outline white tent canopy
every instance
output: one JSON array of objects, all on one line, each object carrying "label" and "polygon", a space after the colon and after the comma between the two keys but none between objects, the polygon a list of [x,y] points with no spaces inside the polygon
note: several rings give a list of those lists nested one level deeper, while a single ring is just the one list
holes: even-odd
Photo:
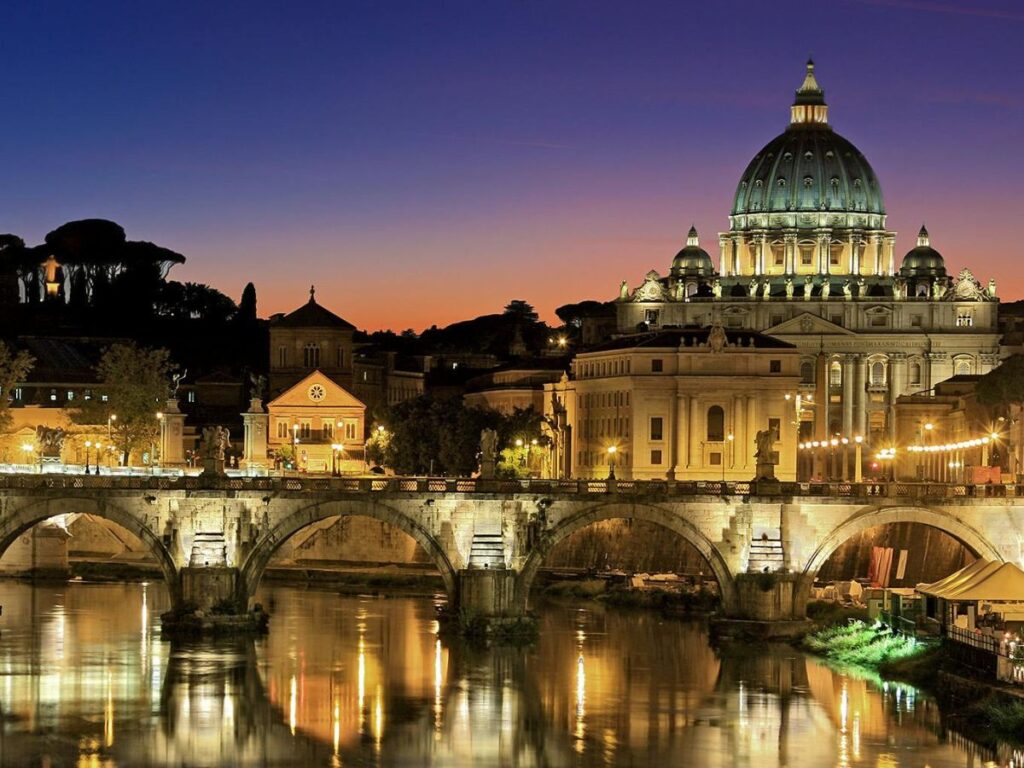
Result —
[{"label": "white tent canopy", "polygon": [[1024,602],[1024,571],[1013,563],[1001,563],[993,561],[977,560],[972,564],[937,582],[918,585],[917,591],[925,595],[951,601]]}]

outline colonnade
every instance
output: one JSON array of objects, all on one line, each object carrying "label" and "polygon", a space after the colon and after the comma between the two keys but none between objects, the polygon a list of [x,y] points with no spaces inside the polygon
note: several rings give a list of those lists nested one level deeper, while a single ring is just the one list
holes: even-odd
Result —
[{"label": "colonnade", "polygon": [[[782,231],[782,241],[777,239],[778,235],[768,230],[750,230],[725,233],[720,236],[720,256],[721,276],[780,275],[790,276],[800,274],[872,276],[895,275],[895,234],[887,231],[835,230],[828,228],[817,228],[812,230],[787,229]],[[803,264],[800,255],[800,244],[814,245],[812,264]],[[832,264],[831,253],[834,243],[843,246],[838,264]],[[775,262],[773,246],[782,245],[783,257],[781,266]],[[748,267],[749,262],[748,256],[753,258],[753,263]]]}]

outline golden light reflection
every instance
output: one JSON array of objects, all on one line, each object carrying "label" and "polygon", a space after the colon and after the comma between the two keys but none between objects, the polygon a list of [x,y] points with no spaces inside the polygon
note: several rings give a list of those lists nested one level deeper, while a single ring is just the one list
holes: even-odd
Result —
[{"label": "golden light reflection", "polygon": [[439,637],[435,642],[434,673],[434,706],[433,710],[434,718],[435,739],[440,739],[442,724],[443,700],[442,702],[443,684],[442,651],[442,646]]},{"label": "golden light reflection", "polygon": [[333,720],[332,731],[333,751],[336,756],[339,752],[340,740],[340,732],[341,728],[340,715],[340,705],[335,701],[332,719]]},{"label": "golden light reflection", "polygon": [[357,730],[360,735],[364,734],[365,722],[365,697],[366,675],[365,644],[364,638],[361,630],[358,642],[358,661],[357,684],[357,707],[358,715]]},{"label": "golden light reflection", "polygon": [[585,715],[586,675],[584,657],[581,652],[577,659],[576,672],[576,695],[574,741],[575,750],[579,753],[583,753],[585,746]]},{"label": "golden light reflection", "polygon": [[114,719],[113,686],[112,675],[108,670],[107,679],[107,695],[104,710],[104,743],[107,748],[111,747],[114,742]]},{"label": "golden light reflection", "polygon": [[289,686],[289,725],[292,736],[296,733],[297,715],[297,680],[294,674],[290,677]]}]

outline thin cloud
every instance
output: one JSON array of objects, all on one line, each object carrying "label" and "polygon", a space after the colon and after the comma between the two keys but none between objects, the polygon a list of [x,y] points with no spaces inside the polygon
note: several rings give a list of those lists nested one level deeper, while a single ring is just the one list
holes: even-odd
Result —
[{"label": "thin cloud", "polygon": [[937,13],[948,14],[1024,22],[1024,13],[1008,10],[979,7],[972,4],[956,5],[932,2],[925,0],[854,0],[862,4],[878,6],[886,6],[930,13]]}]

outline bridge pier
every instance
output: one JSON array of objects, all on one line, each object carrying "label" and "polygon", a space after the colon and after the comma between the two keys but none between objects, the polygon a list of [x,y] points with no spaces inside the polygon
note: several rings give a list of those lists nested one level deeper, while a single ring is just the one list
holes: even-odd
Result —
[{"label": "bridge pier", "polygon": [[[181,581],[182,606],[192,606],[201,611],[208,612],[216,605],[224,606],[237,603],[239,569],[225,566],[187,566],[181,569],[180,577]],[[245,605],[236,606],[237,611],[245,611]]]},{"label": "bridge pier", "polygon": [[750,573],[738,574],[735,578],[736,595],[735,618],[761,622],[782,622],[801,621],[806,619],[807,608],[813,577],[807,574],[797,573],[777,573]]},{"label": "bridge pier", "polygon": [[524,614],[522,607],[516,599],[517,573],[510,569],[463,569],[458,572],[458,608],[464,613],[489,619],[518,617]]}]

